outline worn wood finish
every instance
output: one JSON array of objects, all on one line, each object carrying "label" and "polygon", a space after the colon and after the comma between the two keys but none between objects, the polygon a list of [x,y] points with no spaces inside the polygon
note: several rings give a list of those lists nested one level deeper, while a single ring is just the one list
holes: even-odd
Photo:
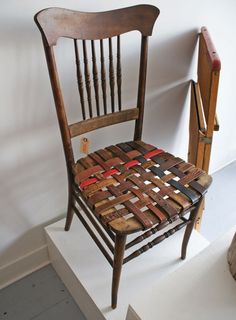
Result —
[{"label": "worn wood finish", "polygon": [[67,211],[65,227],[65,231],[69,231],[72,221],[74,212],[73,207],[75,204],[75,200],[73,196],[72,184],[70,183],[68,183],[68,200]]},{"label": "worn wood finish", "polygon": [[112,42],[112,38],[109,38],[109,71],[110,87],[111,105],[111,111],[114,112],[115,110],[115,95],[114,91],[115,87],[114,74],[113,57]]},{"label": "worn wood finish", "polygon": [[112,287],[112,296],[111,305],[114,310],[117,306],[117,298],[119,285],[121,273],[121,271],[123,263],[123,259],[125,250],[126,236],[124,235],[118,235],[120,234],[116,235],[115,246],[114,259],[113,264],[113,268]]},{"label": "worn wood finish", "polygon": [[98,72],[96,60],[96,54],[95,49],[94,40],[91,40],[92,59],[93,65],[93,78],[95,94],[96,106],[97,116],[100,116],[100,110],[99,93],[99,89],[98,76]]},{"label": "worn wood finish", "polygon": [[136,122],[135,127],[134,140],[141,140],[142,134],[143,121],[144,113],[145,90],[146,86],[146,76],[147,64],[148,44],[148,38],[144,36],[142,37],[141,48],[140,61],[139,76],[138,93],[137,102],[137,106],[139,109],[139,117]]},{"label": "worn wood finish", "polygon": [[187,226],[185,231],[182,245],[181,252],[181,259],[183,259],[184,260],[186,258],[187,248],[188,243],[196,220],[198,215],[199,215],[199,210],[201,207],[202,203],[204,200],[204,198],[202,198],[199,202],[196,208],[191,211],[189,221],[190,219],[190,223]]},{"label": "worn wood finish", "polygon": [[104,113],[106,116],[107,112],[107,105],[106,88],[106,73],[105,64],[104,51],[103,40],[100,40],[100,50],[101,68],[101,79],[102,93],[103,99]]},{"label": "worn wood finish", "polygon": [[154,23],[159,14],[159,9],[150,5],[138,5],[132,7],[104,12],[93,13],[81,12],[60,8],[50,8],[42,10],[35,16],[35,20],[42,33],[44,34],[46,43],[49,46],[56,45],[57,41],[59,37],[66,37],[74,39],[91,40],[110,38],[133,30],[139,30],[143,36],[151,36]]},{"label": "worn wood finish", "polygon": [[54,54],[53,48],[51,47],[44,46],[47,63],[49,72],[52,89],[57,113],[58,120],[61,132],[62,139],[65,155],[68,170],[71,174],[71,168],[74,163],[74,158],[71,140],[69,128],[67,119],[65,111],[65,107],[61,89],[57,69]]},{"label": "worn wood finish", "polygon": [[197,84],[193,80],[191,83],[191,100],[190,109],[189,132],[189,145],[188,162],[195,164],[199,168],[203,168],[203,158],[205,146],[204,139],[206,130],[206,126],[205,121],[201,116],[202,115],[201,108],[198,104],[200,101],[199,91],[197,89]]},{"label": "worn wood finish", "polygon": [[161,235],[157,237],[151,241],[147,243],[140,248],[136,250],[128,256],[125,258],[123,263],[126,263],[139,256],[147,251],[160,243],[164,240],[169,237],[175,233],[180,230],[191,222],[192,221],[187,220],[183,222],[165,232]]},{"label": "worn wood finish", "polygon": [[[189,211],[195,212],[211,181],[209,176],[189,163],[162,150],[141,141],[144,110],[148,47],[148,38],[151,34],[154,23],[159,13],[157,8],[146,4],[102,13],[85,13],[57,8],[44,9],[35,16],[35,20],[42,34],[51,82],[63,143],[68,173],[69,191],[67,216],[65,230],[69,230],[74,212],[113,268],[112,289],[112,308],[117,307],[117,297],[122,265],[148,250],[185,226],[193,225],[195,217],[192,213],[188,219],[184,217]],[[83,121],[68,124],[53,51],[59,37],[72,38],[74,43],[76,74]],[[141,34],[141,43],[137,100],[137,107],[129,109],[122,106],[121,44],[121,34],[137,29]],[[107,147],[91,153],[75,162],[71,139],[77,136],[107,126],[131,120],[135,120],[134,140]],[[192,229],[187,227],[183,245],[185,252]],[[164,232],[144,246],[142,242],[161,230]],[[140,243],[140,248],[127,256],[124,251]],[[126,239],[129,235],[141,231],[140,235],[126,244]],[[166,232],[165,228],[177,220],[177,224]],[[106,56],[105,43],[109,48]],[[116,52],[112,52],[116,41]]]},{"label": "worn wood finish", "polygon": [[199,48],[198,71],[198,81],[201,93],[202,100],[203,104],[204,112],[207,124],[207,135],[214,131],[214,124],[216,105],[217,94],[219,78],[219,72],[221,67],[221,63],[218,55],[215,48],[208,31],[204,26],[201,31],[199,42]]},{"label": "worn wood finish", "polygon": [[70,137],[72,138],[87,132],[92,131],[96,129],[116,124],[123,122],[130,121],[137,119],[139,115],[139,111],[138,108],[131,108],[133,109],[124,110],[120,112],[117,112],[90,119],[73,124],[69,125]]},{"label": "worn wood finish", "polygon": [[77,79],[78,89],[80,96],[80,101],[81,105],[82,113],[83,120],[87,119],[86,118],[85,106],[84,97],[83,80],[82,76],[80,60],[79,55],[79,53],[77,41],[75,38],[74,40],[75,57],[76,61],[76,71]]},{"label": "worn wood finish", "polygon": [[[191,87],[190,123],[189,126],[189,144],[188,161],[192,162],[198,167],[208,172],[209,168],[212,142],[213,136],[213,132],[219,130],[219,125],[216,113],[216,107],[218,87],[221,65],[219,57],[206,27],[202,27],[199,37],[198,68],[197,72],[198,78],[196,83],[192,80]],[[198,231],[200,228],[204,205],[203,204],[199,210],[198,218],[195,227]]]},{"label": "worn wood finish", "polygon": [[117,74],[117,85],[118,103],[118,110],[121,111],[122,100],[121,99],[121,85],[122,81],[121,64],[121,55],[120,51],[121,51],[120,39],[120,35],[118,35],[117,38]]},{"label": "worn wood finish", "polygon": [[89,64],[88,66],[87,50],[86,41],[84,40],[82,41],[83,45],[83,49],[84,63],[84,71],[85,83],[87,94],[87,98],[89,110],[89,115],[91,119],[93,116],[92,108],[91,91],[90,77]]},{"label": "worn wood finish", "polygon": [[206,126],[206,120],[205,116],[204,111],[202,100],[201,93],[199,85],[199,83],[196,83],[192,81],[192,85],[194,86],[194,94],[196,102],[195,107],[196,107],[196,111],[198,118],[198,125],[199,129],[202,133],[206,133],[207,129]]},{"label": "worn wood finish", "polygon": [[199,231],[201,229],[202,219],[202,214],[205,209],[205,199],[202,200],[204,201],[202,201],[200,206],[198,210],[197,216],[195,220],[194,228]]}]

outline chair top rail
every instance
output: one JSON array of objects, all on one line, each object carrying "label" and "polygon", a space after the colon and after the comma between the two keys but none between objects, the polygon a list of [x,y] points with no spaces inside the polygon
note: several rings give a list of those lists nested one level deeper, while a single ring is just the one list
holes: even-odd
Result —
[{"label": "chair top rail", "polygon": [[154,23],[159,14],[159,9],[151,5],[137,5],[131,7],[96,13],[94,12],[80,12],[56,7],[44,9],[36,14],[34,18],[48,46],[56,45],[58,38],[65,37],[76,39],[93,40],[108,38],[131,31],[137,30],[144,36],[151,36]]}]

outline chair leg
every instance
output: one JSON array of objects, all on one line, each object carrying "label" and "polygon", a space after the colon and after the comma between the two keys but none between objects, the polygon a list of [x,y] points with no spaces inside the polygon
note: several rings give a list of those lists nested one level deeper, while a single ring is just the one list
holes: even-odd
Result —
[{"label": "chair leg", "polygon": [[121,272],[122,267],[126,241],[126,235],[116,235],[115,244],[114,256],[113,269],[112,288],[112,300],[111,305],[113,309],[115,309],[117,305],[117,297],[119,284]]},{"label": "chair leg", "polygon": [[185,230],[184,236],[182,244],[181,255],[181,259],[183,260],[186,258],[187,246],[193,229],[196,219],[198,215],[199,210],[201,209],[201,205],[204,200],[204,198],[202,198],[199,202],[197,206],[194,210],[191,211],[189,219],[191,220],[191,223],[188,224]]},{"label": "chair leg", "polygon": [[74,203],[74,199],[70,186],[69,188],[68,201],[67,214],[65,226],[65,231],[69,231],[72,221],[73,217],[74,211],[72,207]]},{"label": "chair leg", "polygon": [[205,201],[206,200],[202,201],[197,217],[195,222],[194,227],[199,233],[200,231],[201,225],[203,213],[205,208]]}]

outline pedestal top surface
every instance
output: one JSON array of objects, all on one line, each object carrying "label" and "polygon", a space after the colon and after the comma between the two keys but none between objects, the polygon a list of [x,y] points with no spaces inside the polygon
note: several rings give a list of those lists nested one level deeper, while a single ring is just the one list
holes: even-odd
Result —
[{"label": "pedestal top surface", "polygon": [[136,297],[131,299],[127,317],[126,320],[152,320],[156,319],[167,320],[171,319],[178,320],[208,320],[212,319],[217,320],[236,320],[236,283],[230,274],[227,262],[227,251],[229,247],[236,229],[236,225],[231,231],[221,238],[214,242],[198,255],[179,269],[169,274],[157,283],[153,283],[149,288],[143,291],[143,296]]}]

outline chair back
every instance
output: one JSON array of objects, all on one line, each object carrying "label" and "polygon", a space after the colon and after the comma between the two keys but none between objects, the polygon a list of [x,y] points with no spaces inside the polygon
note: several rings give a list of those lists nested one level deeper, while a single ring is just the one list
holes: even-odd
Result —
[{"label": "chair back", "polygon": [[[75,11],[59,8],[49,8],[41,11],[35,15],[35,21],[42,35],[48,67],[63,143],[66,159],[68,169],[72,168],[75,163],[71,139],[77,136],[96,129],[126,121],[135,120],[135,125],[134,140],[141,140],[144,106],[147,62],[148,42],[148,38],[152,33],[154,23],[159,14],[159,10],[155,7],[150,5],[138,5],[136,6],[110,11],[95,13],[88,13]],[[79,122],[68,124],[67,117],[54,52],[54,48],[61,37],[71,38],[73,42],[78,90],[80,98],[80,102],[82,118]],[[137,105],[129,109],[123,108],[122,97],[121,35],[134,30],[140,31],[141,37],[141,42],[138,85],[137,94]],[[105,56],[105,51],[104,49],[105,43],[108,47],[108,59]],[[108,60],[108,69],[106,70],[105,60]],[[114,55],[114,48],[117,49]]]}]

